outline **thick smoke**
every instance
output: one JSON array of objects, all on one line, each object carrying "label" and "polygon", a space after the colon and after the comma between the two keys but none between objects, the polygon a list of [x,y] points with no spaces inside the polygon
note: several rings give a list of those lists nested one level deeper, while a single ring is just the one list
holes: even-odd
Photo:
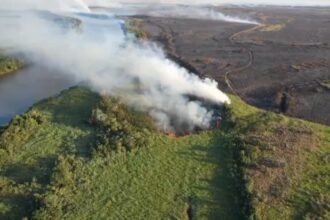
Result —
[{"label": "thick smoke", "polygon": [[[191,130],[196,127],[208,128],[212,119],[213,112],[208,110],[199,102],[188,99],[186,95],[193,95],[219,105],[230,102],[227,96],[219,90],[215,81],[208,79],[202,80],[195,75],[166,58],[162,50],[152,43],[138,41],[132,37],[126,36],[122,30],[123,22],[110,15],[100,15],[89,13],[56,12],[38,11],[15,11],[7,12],[3,11],[0,18],[0,29],[5,30],[0,36],[0,47],[15,52],[25,53],[31,63],[44,63],[51,68],[60,70],[80,82],[83,81],[95,91],[121,97],[125,102],[135,109],[149,113],[163,130],[172,131],[179,127]],[[72,28],[66,23],[75,23],[72,18],[78,19],[82,22],[81,27]],[[77,6],[69,4],[63,6],[77,10]],[[57,16],[71,17],[64,19],[53,19]]]},{"label": "thick smoke", "polygon": [[[95,0],[63,0],[51,1],[29,0],[4,0],[0,8],[13,9],[43,9],[55,11],[79,11],[88,12],[90,7],[107,7],[109,11],[118,15],[145,15],[157,17],[179,17],[191,19],[197,19],[220,20],[230,22],[253,24],[258,24],[257,22],[249,19],[226,15],[209,7],[198,7],[194,6],[189,1],[187,5],[168,4],[171,3],[180,3],[173,1],[168,1],[165,5],[163,1],[159,1],[159,4],[150,4],[154,2],[158,3],[158,1],[129,1]],[[133,4],[127,4],[129,3],[135,3]]]},{"label": "thick smoke", "polygon": [[178,6],[174,7],[160,8],[160,10],[154,10],[149,12],[144,13],[144,14],[157,17],[179,17],[193,19],[219,20],[224,21],[236,23],[259,24],[255,21],[254,21],[247,19],[243,19],[238,17],[226,15],[211,8],[201,7],[181,6]]},{"label": "thick smoke", "polygon": [[[216,1],[166,1],[144,0],[135,1],[127,0],[59,0],[55,1],[27,0],[1,0],[0,27],[2,31],[0,38],[0,48],[12,52],[24,53],[32,63],[43,63],[51,68],[60,70],[79,82],[83,81],[95,91],[121,97],[128,104],[138,110],[147,112],[156,119],[159,126],[165,130],[174,130],[181,126],[191,130],[195,127],[207,128],[211,123],[213,112],[203,107],[200,102],[190,100],[187,95],[196,96],[214,103],[221,104],[230,102],[227,96],[218,89],[216,82],[209,79],[201,80],[195,75],[166,58],[162,50],[152,43],[138,41],[132,37],[125,36],[122,27],[124,22],[109,15],[98,15],[90,12],[89,6],[103,6],[115,8],[136,8],[136,6],[128,6],[127,3],[146,3],[138,9],[154,16],[178,16],[190,18],[215,19],[236,22],[244,22],[213,11],[206,7],[202,8],[177,6],[166,7],[162,6],[153,7],[158,9],[150,12],[150,4],[158,3],[207,4],[263,4],[300,6],[304,5],[315,6],[330,5],[329,1],[285,1],[281,0],[271,1],[260,0]],[[82,27],[73,27],[67,24],[73,23],[77,25],[72,18],[77,19],[82,22]],[[62,16],[62,19],[54,19],[54,16]],[[65,19],[63,21],[63,16],[70,17]]]},{"label": "thick smoke", "polygon": [[[191,19],[195,19],[216,20],[237,23],[253,24],[257,24],[259,23],[250,19],[233,16],[226,15],[209,7],[204,6],[204,7],[200,6],[198,7],[194,6],[180,5],[161,5],[163,4],[157,5],[128,5],[122,6],[124,5],[110,6],[107,11],[120,15],[130,15],[128,16],[137,15],[145,15],[155,17],[171,17]],[[105,11],[101,9],[97,10]]]},{"label": "thick smoke", "polygon": [[[63,11],[79,11],[88,12],[89,8],[87,4],[82,0],[43,0],[45,1],[39,0],[1,0],[0,9],[11,10],[42,10]],[[98,3],[102,3],[101,1]],[[103,1],[104,3],[107,1]]]},{"label": "thick smoke", "polygon": [[88,7],[92,6],[105,7],[115,7],[131,5],[142,5],[140,4],[151,6],[151,5],[164,4],[171,5],[175,4],[192,5],[258,5],[267,5],[290,6],[330,6],[330,0],[49,0],[45,1],[39,0],[1,0],[0,9],[16,9],[14,10],[23,9],[37,9],[60,10],[71,10],[88,11]]}]

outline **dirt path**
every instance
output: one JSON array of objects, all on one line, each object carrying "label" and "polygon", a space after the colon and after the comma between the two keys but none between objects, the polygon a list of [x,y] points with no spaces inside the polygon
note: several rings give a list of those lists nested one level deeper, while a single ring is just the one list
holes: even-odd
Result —
[{"label": "dirt path", "polygon": [[[244,48],[248,50],[249,59],[247,64],[243,66],[230,70],[225,73],[225,82],[233,94],[234,94],[238,96],[240,95],[238,93],[233,86],[232,82],[230,80],[230,75],[238,72],[243,71],[249,68],[253,65],[254,61],[254,54],[251,48]],[[236,42],[235,37],[243,33],[251,32],[265,25],[259,25],[254,27],[246,29],[242,31],[237,32],[230,36],[228,39],[233,46],[238,43],[243,43],[241,42]]]},{"label": "dirt path", "polygon": [[[256,42],[253,40],[250,41],[238,40],[239,36],[243,35],[244,34],[251,33],[255,31],[264,28],[271,24],[261,24],[251,28],[245,29],[241,31],[235,33],[231,35],[228,39],[231,43],[232,45],[241,44],[258,44],[258,45],[267,43],[284,45],[289,46],[312,46],[310,47],[321,46],[326,47],[328,46],[320,42],[314,43],[287,43],[271,41],[267,41],[263,40],[263,41]],[[225,73],[225,81],[227,85],[233,94],[238,95],[238,93],[233,86],[232,82],[230,80],[230,75],[245,70],[254,64],[254,55],[253,50],[249,48],[244,49],[248,49],[249,59],[248,63],[246,65],[230,70]],[[286,21],[290,23],[291,20]]]},{"label": "dirt path", "polygon": [[[238,39],[240,35],[251,33],[258,30],[269,27],[270,26],[274,24],[261,24],[250,28],[246,29],[235,33],[229,37],[230,42],[235,43],[239,43],[243,44],[246,43],[258,45],[267,44],[273,44],[291,47],[316,47],[329,48],[330,50],[330,46],[322,42],[302,43],[293,43],[295,42],[289,43],[277,41],[267,40],[261,40],[255,41],[254,39],[248,40],[250,41],[238,40]],[[287,24],[293,20],[291,19],[290,19],[284,24]]]},{"label": "dirt path", "polygon": [[[167,49],[167,53],[170,59],[171,59],[180,65],[184,67],[190,71],[202,77],[202,73],[201,73],[193,66],[188,62],[186,61],[180,56],[177,53],[174,41],[174,37],[175,33],[172,28],[168,26],[160,25],[157,22],[147,21],[151,24],[157,27],[161,30],[161,36],[162,40],[165,40],[165,46]],[[252,50],[248,48],[248,53],[249,59],[247,64],[243,66],[235,68],[226,72],[224,77],[226,85],[227,85],[230,90],[233,94],[238,95],[238,93],[234,88],[232,83],[230,80],[229,76],[234,73],[242,71],[248,68],[253,65],[254,59],[254,55]],[[256,27],[246,29],[242,31],[240,31],[230,36],[229,40],[233,46],[238,43],[241,43],[234,40],[235,36],[237,36],[242,33],[251,31],[253,28],[253,30],[260,27],[258,26],[254,26]],[[216,42],[216,39],[212,39],[215,40]]]},{"label": "dirt path", "polygon": [[249,53],[249,60],[247,64],[241,67],[236,68],[232,70],[227,71],[225,74],[225,81],[227,85],[232,92],[234,94],[238,96],[239,96],[237,91],[234,89],[233,85],[230,80],[229,77],[230,75],[235,73],[238,72],[242,71],[248,68],[253,65],[254,61],[254,55],[252,50],[249,50],[248,55]]}]

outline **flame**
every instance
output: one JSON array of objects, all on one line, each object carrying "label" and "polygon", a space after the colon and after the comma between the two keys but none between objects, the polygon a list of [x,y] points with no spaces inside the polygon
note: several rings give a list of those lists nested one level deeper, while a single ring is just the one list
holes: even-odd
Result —
[{"label": "flame", "polygon": [[193,133],[189,131],[185,131],[184,134],[184,136],[188,136],[192,134]]},{"label": "flame", "polygon": [[170,138],[176,138],[177,136],[176,137],[176,133],[172,132],[169,132],[168,135]]}]

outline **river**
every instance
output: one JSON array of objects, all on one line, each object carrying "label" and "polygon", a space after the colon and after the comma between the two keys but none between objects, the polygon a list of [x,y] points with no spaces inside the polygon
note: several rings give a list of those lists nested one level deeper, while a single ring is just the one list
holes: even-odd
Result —
[{"label": "river", "polygon": [[32,105],[41,100],[57,94],[63,90],[77,84],[68,76],[39,65],[32,65],[27,67],[26,67],[19,71],[10,75],[0,78],[0,125],[3,125],[7,123],[17,114],[25,113]]}]

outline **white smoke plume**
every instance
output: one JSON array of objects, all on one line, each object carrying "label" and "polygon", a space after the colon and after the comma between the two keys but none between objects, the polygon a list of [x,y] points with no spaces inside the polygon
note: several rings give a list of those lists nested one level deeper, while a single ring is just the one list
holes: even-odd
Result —
[{"label": "white smoke plume", "polygon": [[147,15],[158,17],[178,17],[194,19],[218,20],[236,23],[257,24],[258,24],[258,22],[250,20],[251,19],[243,19],[238,17],[226,15],[211,8],[201,7],[193,7],[189,6],[189,7],[185,6],[185,7],[181,6],[177,6],[175,7],[163,8],[163,9],[151,11],[150,13],[144,13]]},{"label": "white smoke plume", "polygon": [[[4,1],[0,6],[0,8],[13,9],[17,10],[18,9],[24,10],[25,9],[43,9],[55,11],[79,11],[88,12],[90,7],[106,7],[113,13],[120,15],[145,15],[157,17],[179,17],[191,19],[197,19],[220,20],[230,22],[252,24],[258,24],[257,22],[249,19],[226,15],[211,8],[207,7],[196,7],[189,3],[186,6],[174,4],[182,2],[169,1],[165,5],[163,1],[134,1],[90,0],[59,0],[51,1],[29,0],[3,0]],[[154,2],[159,4],[151,4]]]},{"label": "white smoke plume", "polygon": [[9,10],[42,10],[63,11],[79,11],[88,12],[89,8],[87,4],[82,0],[43,0],[45,1],[39,0],[1,0],[0,7],[0,9]]},{"label": "white smoke plume", "polygon": [[[205,1],[192,1],[120,0],[56,0],[52,1],[30,0],[1,0],[0,27],[2,31],[0,38],[0,48],[25,53],[33,63],[45,63],[51,68],[60,70],[73,78],[78,82],[83,81],[96,91],[122,97],[129,105],[139,110],[147,112],[156,119],[159,126],[165,130],[174,130],[171,120],[175,119],[177,125],[185,125],[189,130],[197,126],[204,128],[208,127],[212,118],[213,112],[203,107],[200,102],[189,100],[186,95],[191,95],[220,104],[230,102],[227,96],[218,89],[216,82],[209,79],[201,80],[195,75],[167,59],[163,51],[151,43],[137,41],[126,36],[122,29],[123,22],[114,17],[94,14],[90,11],[89,6],[96,6],[117,8],[137,8],[126,4],[144,3],[139,10],[145,11],[156,3],[183,4],[189,5],[198,4],[256,4],[302,6],[321,6],[330,5],[330,1],[289,1],[279,0],[269,1],[265,0]],[[245,22],[242,20],[230,20],[231,18],[219,13],[211,11],[207,7],[203,8],[176,6],[172,7],[157,6],[157,10],[149,12],[155,16],[178,16],[192,18],[228,20],[232,22]],[[51,11],[59,16],[76,17],[83,22],[83,32],[78,32],[51,20],[54,15],[46,11]],[[73,12],[83,12],[87,14],[78,14]],[[34,10],[44,10],[42,12]]]},{"label": "white smoke plume", "polygon": [[[169,17],[178,18],[195,19],[216,20],[237,23],[254,24],[258,24],[258,22],[252,20],[247,18],[242,18],[234,16],[226,15],[218,11],[217,11],[210,7],[202,6],[173,5],[172,5],[154,4],[156,5],[122,5],[110,6],[107,11],[120,15],[124,15],[128,16],[137,15],[145,15],[155,17]],[[97,9],[100,11],[104,11],[104,9]]]},{"label": "white smoke plume", "polygon": [[[175,119],[175,125],[184,126],[188,131],[196,127],[208,128],[212,119],[213,112],[202,106],[201,102],[188,99],[186,95],[193,95],[219,105],[230,102],[229,98],[217,88],[217,83],[209,79],[203,80],[166,58],[162,50],[152,43],[138,41],[125,35],[122,29],[123,22],[110,15],[100,15],[89,13],[73,13],[67,11],[77,10],[79,5],[69,4],[63,4],[55,10],[57,14],[44,11],[20,11],[2,12],[0,16],[0,28],[4,30],[0,36],[0,47],[9,50],[26,54],[30,62],[47,64],[49,68],[58,69],[80,82],[84,82],[97,92],[104,92],[111,95],[121,97],[129,105],[138,110],[148,112],[163,130],[172,131],[178,128],[173,126],[172,120]],[[61,16],[74,17],[82,21],[82,31],[77,31],[62,24],[64,20],[54,21],[53,16]],[[64,12],[60,7],[69,9]],[[51,7],[48,5],[43,9]]]}]

